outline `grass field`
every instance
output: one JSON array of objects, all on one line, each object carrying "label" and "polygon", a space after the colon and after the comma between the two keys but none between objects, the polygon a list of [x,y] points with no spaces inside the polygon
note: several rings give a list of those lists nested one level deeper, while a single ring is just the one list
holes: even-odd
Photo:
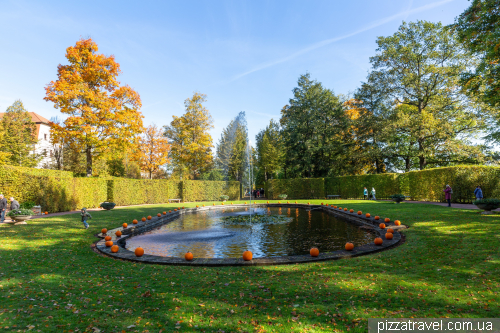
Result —
[{"label": "grass field", "polygon": [[[419,204],[338,200],[330,203],[400,220],[410,227],[405,233],[407,242],[397,248],[368,256],[318,263],[281,266],[205,268],[144,265],[120,261],[98,255],[89,246],[98,239],[93,236],[104,227],[113,228],[133,219],[171,209],[179,205],[151,205],[92,212],[91,227],[85,231],[78,215],[67,215],[34,220],[23,226],[0,225],[0,332],[275,332],[367,332],[367,318],[394,317],[414,318],[429,317],[450,317],[492,318],[500,316],[500,215],[481,216],[478,210],[462,210],[432,205]],[[310,200],[314,204],[322,201]]]}]

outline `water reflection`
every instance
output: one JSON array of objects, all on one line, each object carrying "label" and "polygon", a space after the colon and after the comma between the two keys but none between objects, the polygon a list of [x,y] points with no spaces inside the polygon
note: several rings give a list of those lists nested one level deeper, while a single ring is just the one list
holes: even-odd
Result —
[{"label": "water reflection", "polygon": [[306,211],[301,209],[296,209],[294,215],[288,208],[285,215],[293,217],[293,222],[278,224],[256,224],[252,225],[222,224],[218,218],[222,216],[246,214],[259,214],[282,215],[281,208],[255,209],[249,213],[246,208],[237,209],[208,211],[184,215],[174,222],[147,233],[127,239],[127,248],[132,250],[139,246],[143,248],[147,254],[162,256],[172,256],[183,257],[186,252],[191,251],[195,257],[214,258],[240,258],[243,251],[248,250],[252,251],[255,258],[302,254],[308,254],[311,247],[316,246],[323,252],[343,249],[347,241],[353,242],[357,246],[374,241],[373,235],[353,225],[337,219],[319,210]]}]

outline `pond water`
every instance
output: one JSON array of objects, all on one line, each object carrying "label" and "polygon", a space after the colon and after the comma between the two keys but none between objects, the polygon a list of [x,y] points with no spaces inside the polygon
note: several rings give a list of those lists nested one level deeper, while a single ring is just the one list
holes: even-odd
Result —
[{"label": "pond water", "polygon": [[321,252],[326,252],[344,249],[345,244],[348,240],[357,246],[369,243],[375,239],[374,235],[354,225],[338,219],[320,210],[309,210],[294,208],[253,208],[252,214],[268,215],[269,219],[276,218],[270,215],[280,215],[280,222],[273,221],[261,223],[242,223],[224,222],[223,217],[248,214],[250,208],[226,208],[228,209],[210,210],[184,215],[178,219],[157,229],[128,239],[126,245],[127,249],[132,250],[139,246],[143,248],[148,255],[183,257],[186,252],[191,251],[195,258],[240,258],[245,249],[253,252],[253,258],[308,254],[311,247],[318,247]]}]

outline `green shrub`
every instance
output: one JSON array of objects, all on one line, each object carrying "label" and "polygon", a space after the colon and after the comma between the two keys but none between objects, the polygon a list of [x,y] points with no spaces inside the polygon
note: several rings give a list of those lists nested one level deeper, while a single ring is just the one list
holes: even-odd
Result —
[{"label": "green shrub", "polygon": [[402,183],[405,180],[401,178],[402,174],[390,173],[385,174],[376,174],[364,175],[344,176],[325,179],[325,190],[327,195],[339,195],[345,199],[354,199],[363,198],[363,191],[365,186],[370,193],[373,186],[376,191],[376,197],[379,199],[390,198],[391,195],[395,193],[405,193],[402,189]]},{"label": "green shrub", "polygon": [[32,209],[36,204],[35,202],[31,201],[26,201],[21,203],[20,204],[20,209]]},{"label": "green shrub", "polygon": [[282,194],[278,195],[279,199],[283,200],[287,199],[287,194]]},{"label": "green shrub", "polygon": [[227,201],[229,198],[229,196],[227,195],[222,195],[218,198],[222,201]]},{"label": "green shrub", "polygon": [[492,198],[488,198],[486,199],[481,199],[473,201],[473,204],[476,205],[482,204],[489,205],[496,205],[500,207],[500,199]]},{"label": "green shrub", "polygon": [[19,215],[33,215],[33,211],[30,209],[15,209],[17,210],[13,210],[7,213],[7,216],[12,217]]}]

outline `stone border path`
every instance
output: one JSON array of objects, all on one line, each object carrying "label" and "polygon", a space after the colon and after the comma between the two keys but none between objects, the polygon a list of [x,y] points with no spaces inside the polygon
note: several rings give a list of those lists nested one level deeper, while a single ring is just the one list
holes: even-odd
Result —
[{"label": "stone border path", "polygon": [[[246,208],[250,205],[222,205],[183,209],[162,215],[153,217],[145,222],[140,221],[136,224],[126,228],[121,227],[110,230],[104,235],[100,233],[95,236],[103,238],[95,244],[95,249],[105,255],[119,259],[150,264],[196,266],[241,266],[272,265],[304,263],[339,259],[364,255],[381,251],[395,246],[402,241],[402,236],[399,231],[408,227],[403,225],[397,226],[392,222],[385,223],[387,228],[394,228],[393,240],[385,239],[385,229],[380,229],[379,224],[385,220],[381,216],[379,221],[372,217],[368,218],[355,212],[351,213],[324,205],[290,204],[259,204],[251,206],[263,208],[274,207],[311,209],[320,209],[329,214],[357,225],[382,238],[384,243],[380,246],[373,245],[373,243],[355,247],[352,251],[341,250],[332,252],[322,253],[317,257],[306,255],[287,256],[263,258],[255,258],[250,261],[245,261],[241,258],[229,258],[225,259],[215,258],[195,258],[191,261],[187,261],[183,258],[158,256],[145,254],[141,257],[135,256],[134,252],[125,248],[127,238],[152,230],[175,220],[184,214],[194,213],[205,210],[230,208]],[[112,253],[110,247],[106,247],[104,239],[106,235],[112,236],[112,242],[120,247],[118,253]],[[123,233],[121,237],[116,237],[115,232],[119,230]]]}]

